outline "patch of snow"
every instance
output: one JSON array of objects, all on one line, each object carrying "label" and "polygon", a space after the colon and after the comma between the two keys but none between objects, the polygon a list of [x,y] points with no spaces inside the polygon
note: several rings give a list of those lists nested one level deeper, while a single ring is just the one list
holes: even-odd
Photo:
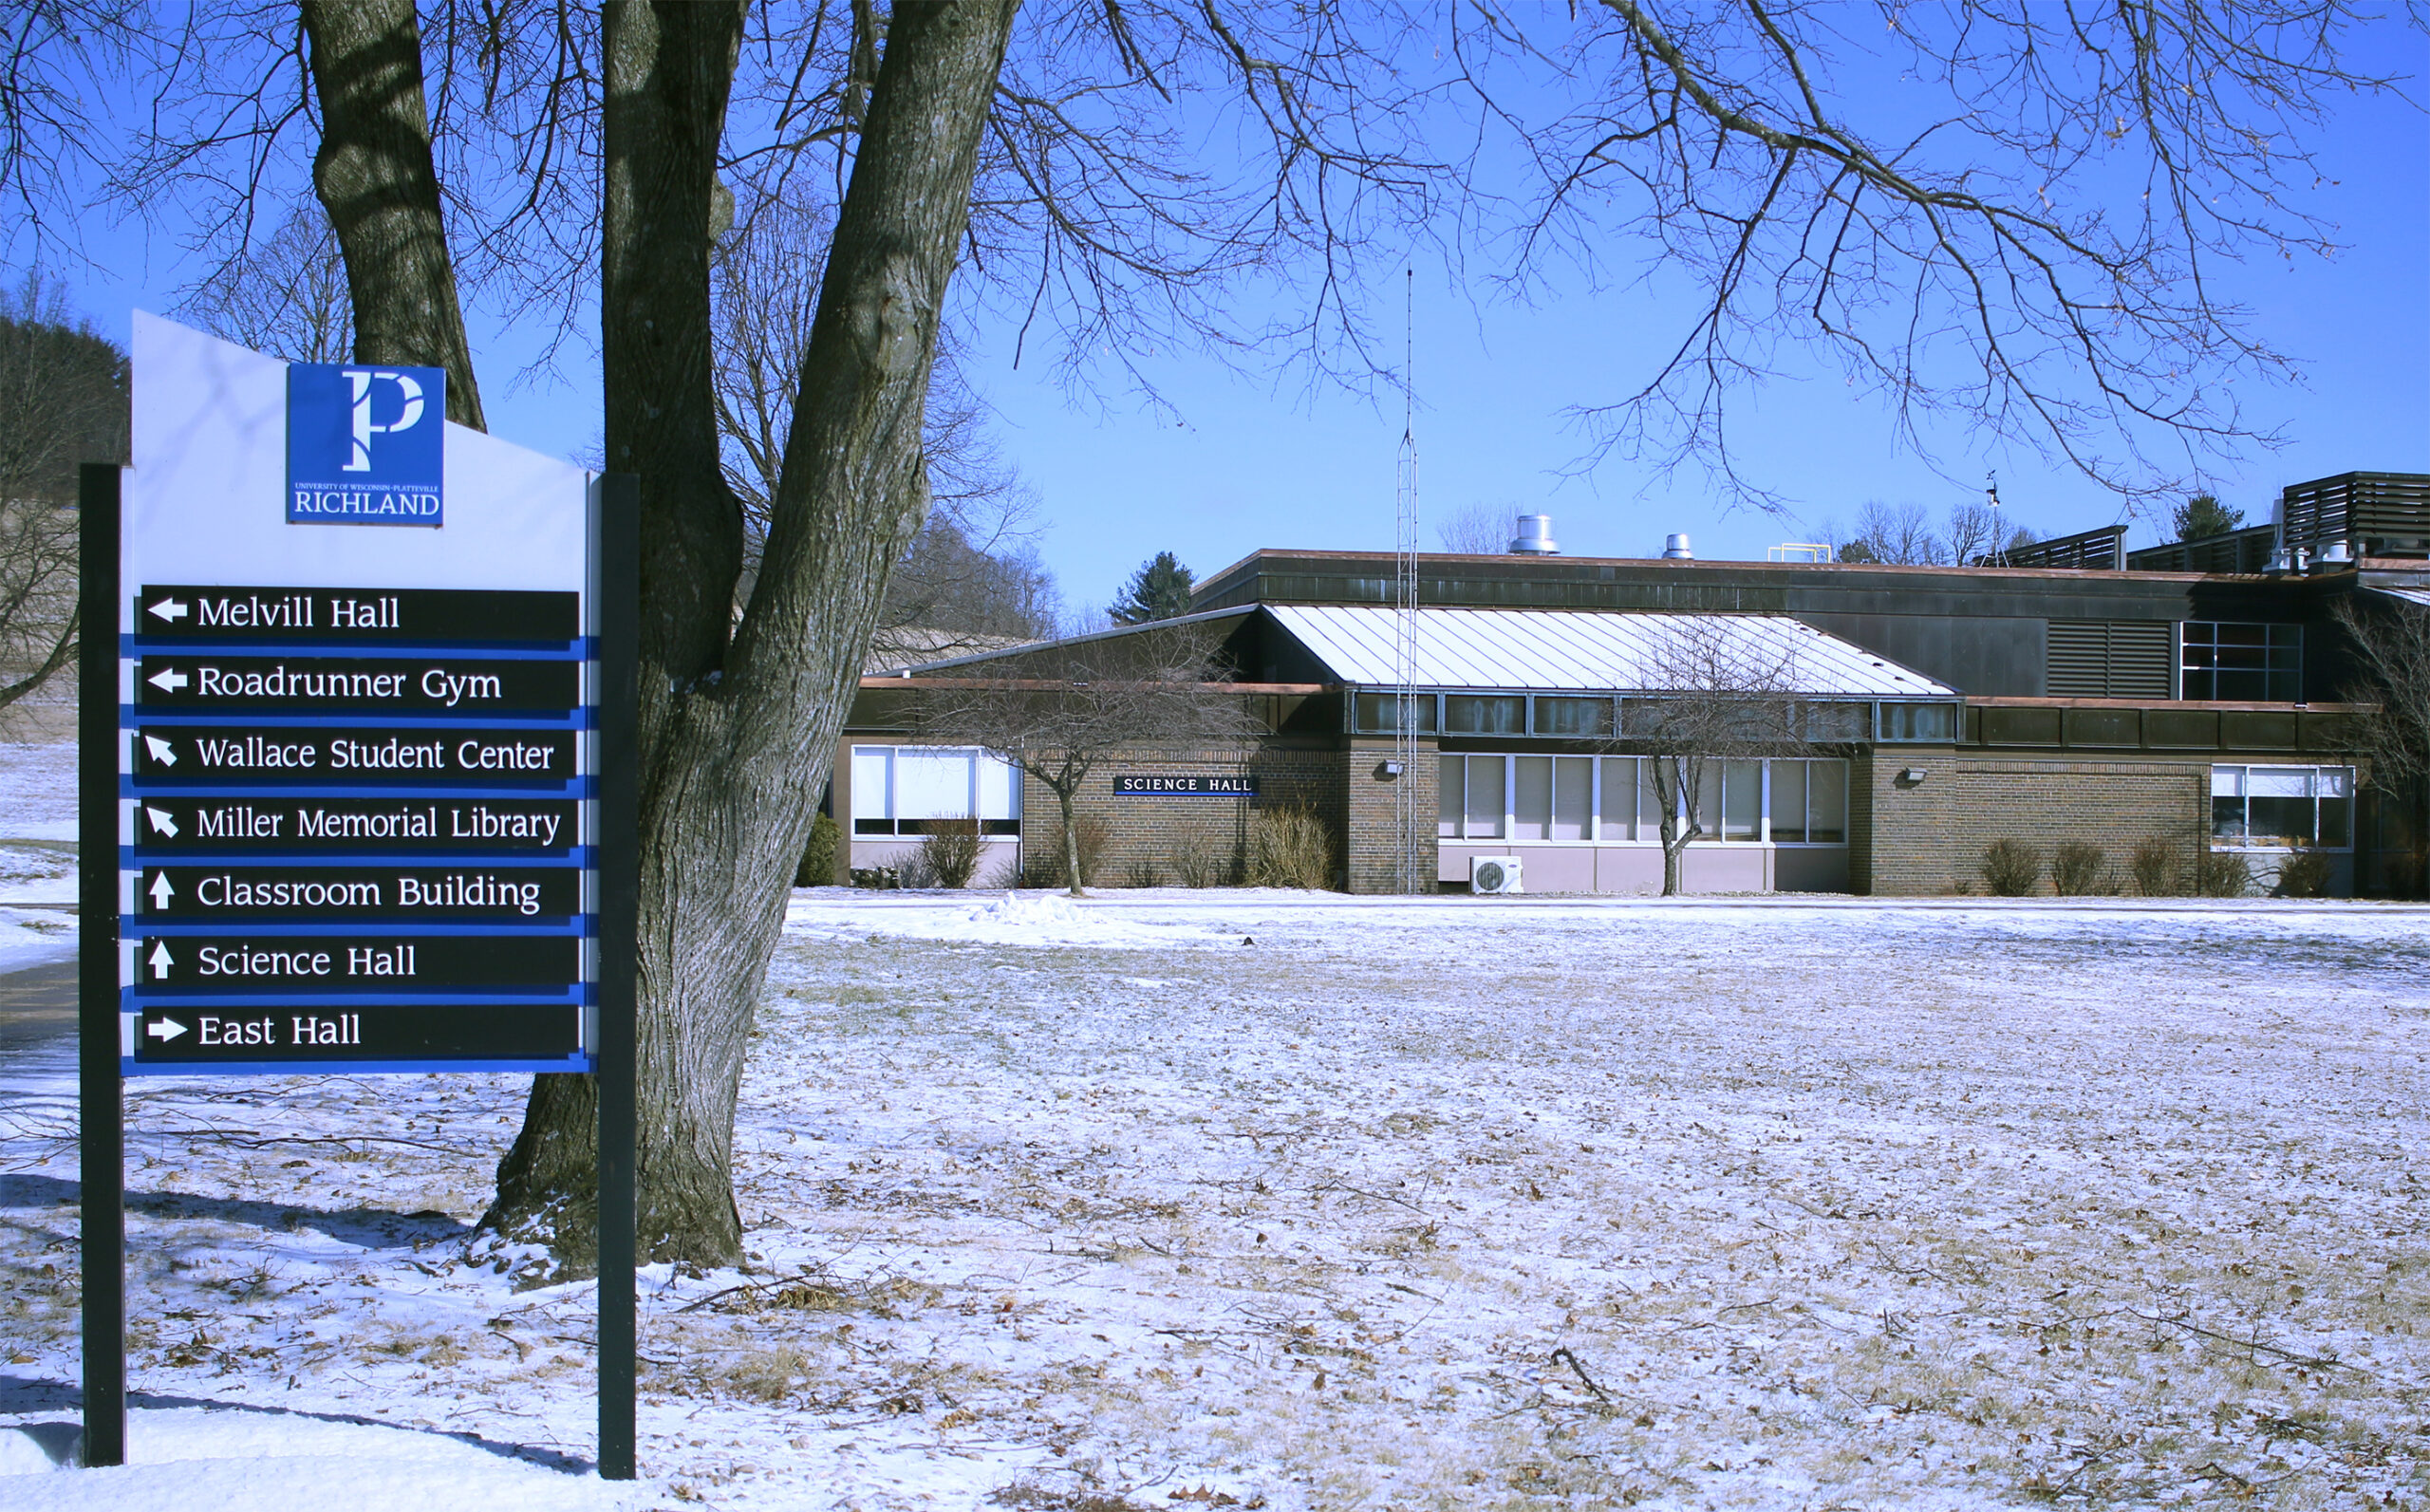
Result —
[{"label": "patch of snow", "polygon": [[0,841],[31,839],[72,843],[78,840],[76,744],[70,741],[51,743],[0,742]]}]

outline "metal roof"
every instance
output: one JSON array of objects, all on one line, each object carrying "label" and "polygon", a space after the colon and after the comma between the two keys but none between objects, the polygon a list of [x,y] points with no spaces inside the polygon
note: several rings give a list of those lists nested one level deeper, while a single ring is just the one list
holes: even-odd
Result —
[{"label": "metal roof", "polygon": [[2398,585],[2372,585],[2369,589],[2417,606],[2430,607],[2430,588]]},{"label": "metal roof", "polygon": [[[1739,652],[1748,663],[1781,668],[1798,694],[1860,699],[1956,697],[1954,690],[1896,663],[1787,616],[1467,608],[1419,608],[1413,684],[1420,687],[1561,691],[1657,691],[1667,684],[1663,667],[1680,637]],[[1343,682],[1375,687],[1399,685],[1397,609],[1382,607],[1268,605],[1264,608]]]}]

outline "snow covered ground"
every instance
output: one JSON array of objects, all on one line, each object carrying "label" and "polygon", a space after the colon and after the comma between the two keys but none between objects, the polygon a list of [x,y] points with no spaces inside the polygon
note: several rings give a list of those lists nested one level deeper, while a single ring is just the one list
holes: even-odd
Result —
[{"label": "snow covered ground", "polygon": [[0,973],[65,959],[74,951],[73,921],[59,908],[26,905],[73,904],[76,892],[75,745],[0,742]]},{"label": "snow covered ground", "polygon": [[1993,1507],[2061,1503],[2430,1507],[2430,1191],[2421,1168],[2430,1075],[2430,913],[2390,905],[1360,900],[1279,893],[1109,893],[1092,902],[800,892],[766,995],[737,1139],[747,1271],[646,1275],[642,1484],[613,1487],[581,1475],[591,1450],[590,1288],[528,1284],[533,1258],[488,1248],[470,1232],[522,1100],[517,1079],[145,1080],[129,1096],[131,1466],[60,1473],[77,1374],[73,1067],[65,1045],[0,1065],[0,1506],[395,1506],[958,1508]]}]

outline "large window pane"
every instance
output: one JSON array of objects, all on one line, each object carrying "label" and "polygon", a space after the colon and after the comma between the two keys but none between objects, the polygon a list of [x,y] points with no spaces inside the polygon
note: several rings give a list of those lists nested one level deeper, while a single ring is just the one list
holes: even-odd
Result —
[{"label": "large window pane", "polygon": [[1696,799],[1692,811],[1695,820],[1694,838],[1710,839],[1719,833],[1722,822],[1722,763],[1708,760],[1693,765],[1691,774],[1696,783]]},{"label": "large window pane", "polygon": [[1538,697],[1535,700],[1536,734],[1541,736],[1602,737],[1612,734],[1613,702],[1607,698]]},{"label": "large window pane", "polygon": [[973,752],[900,746],[895,753],[894,817],[899,820],[919,819],[964,818],[973,816]]},{"label": "large window pane", "polygon": [[1452,695],[1445,699],[1447,730],[1450,733],[1484,735],[1523,735],[1524,730],[1525,699],[1516,696]]},{"label": "large window pane", "polygon": [[1862,742],[1871,739],[1872,711],[1869,704],[1841,702],[1810,705],[1807,711],[1806,738],[1816,742]]},{"label": "large window pane", "polygon": [[852,748],[850,806],[855,834],[884,834],[892,832],[891,749],[887,747],[856,746]]},{"label": "large window pane", "polygon": [[1474,756],[1467,758],[1467,775],[1465,798],[1466,836],[1469,838],[1498,838],[1504,834],[1505,806],[1505,757],[1498,756]]},{"label": "large window pane", "polygon": [[1721,828],[1722,839],[1733,841],[1750,841],[1759,838],[1763,794],[1763,763],[1753,760],[1734,760],[1723,763],[1724,795]]},{"label": "large window pane", "polygon": [[2249,768],[2247,786],[2247,819],[2250,844],[2260,846],[2308,845],[2316,839],[2316,813],[2311,788],[2312,773],[2308,769]]},{"label": "large window pane", "polygon": [[1781,760],[1770,763],[1769,837],[1776,843],[1800,843],[1806,839],[1805,808],[1808,762],[1800,760]]},{"label": "large window pane", "polygon": [[992,834],[1018,834],[1020,815],[1020,792],[1018,772],[1011,764],[982,752],[977,758],[978,812],[986,832]]},{"label": "large window pane", "polygon": [[[1637,818],[1636,838],[1640,840],[1660,840],[1666,810],[1659,789],[1657,768],[1663,758],[1644,758],[1638,762]],[[1677,804],[1668,805],[1671,813],[1676,815]]]},{"label": "large window pane", "polygon": [[2245,843],[2245,769],[2238,767],[2214,767],[2213,772],[2213,837],[2215,841],[2235,845]]},{"label": "large window pane", "polygon": [[1560,757],[1555,759],[1554,806],[1551,838],[1558,840],[1583,840],[1591,838],[1590,829],[1593,773],[1592,757]]},{"label": "large window pane", "polygon": [[1639,759],[1633,757],[1600,757],[1600,801],[1598,838],[1607,841],[1626,841],[1642,837],[1636,832]]},{"label": "large window pane", "polygon": [[1515,759],[1512,839],[1517,840],[1542,840],[1551,838],[1553,757],[1545,756],[1519,756]]},{"label": "large window pane", "polygon": [[[1362,733],[1395,733],[1401,728],[1400,708],[1405,700],[1400,694],[1389,692],[1363,692],[1355,695],[1354,700],[1355,728]],[[1409,695],[1406,700],[1416,730],[1421,733],[1432,733],[1435,726],[1435,695],[1429,693]]]},{"label": "large window pane", "polygon": [[1807,840],[1812,843],[1841,844],[1846,843],[1846,811],[1847,763],[1836,759],[1808,763],[1809,796]]},{"label": "large window pane", "polygon": [[1955,730],[1955,706],[1947,704],[1906,704],[1885,703],[1880,708],[1880,738],[1884,741],[1953,741]]},{"label": "large window pane", "polygon": [[1443,838],[1459,836],[1465,798],[1466,758],[1458,756],[1441,756],[1439,759],[1438,790],[1439,793],[1438,835]]}]

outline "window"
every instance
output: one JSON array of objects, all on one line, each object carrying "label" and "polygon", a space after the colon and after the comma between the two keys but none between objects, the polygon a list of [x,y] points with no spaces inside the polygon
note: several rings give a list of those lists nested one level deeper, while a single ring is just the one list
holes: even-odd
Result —
[{"label": "window", "polygon": [[2215,849],[2318,848],[2335,849],[2352,848],[2352,768],[2337,767],[2240,766],[2213,767],[2213,846]]},{"label": "window", "polygon": [[1955,739],[1956,705],[1941,703],[1922,704],[1884,703],[1879,706],[1879,740],[1886,742],[1948,742]]},{"label": "window", "polygon": [[852,832],[857,835],[917,835],[933,831],[939,820],[979,818],[984,834],[1012,836],[1019,832],[1019,785],[1015,768],[1000,759],[975,748],[855,745],[850,753]]},{"label": "window", "polygon": [[[1360,733],[1398,733],[1401,727],[1397,718],[1402,696],[1393,692],[1361,692],[1354,696],[1354,728]],[[1411,695],[1415,731],[1431,735],[1436,729],[1436,696],[1430,692]]]},{"label": "window", "polygon": [[1452,695],[1445,697],[1444,726],[1447,733],[1520,736],[1525,733],[1525,699],[1515,695],[1494,696]]},{"label": "window", "polygon": [[2180,699],[2198,700],[2290,702],[2301,701],[2302,626],[2294,625],[2189,621],[2182,625]]},{"label": "window", "polygon": [[[1660,805],[1653,758],[1629,756],[1444,755],[1440,758],[1438,836],[1447,840],[1502,840],[1533,843],[1649,843],[1660,839]],[[1707,762],[1697,810],[1704,840],[1738,845],[1766,840],[1779,844],[1843,845],[1846,838],[1847,763],[1835,758]]]},{"label": "window", "polygon": [[1603,737],[1613,733],[1613,701],[1606,698],[1539,697],[1535,700],[1535,735],[1557,737]]}]

